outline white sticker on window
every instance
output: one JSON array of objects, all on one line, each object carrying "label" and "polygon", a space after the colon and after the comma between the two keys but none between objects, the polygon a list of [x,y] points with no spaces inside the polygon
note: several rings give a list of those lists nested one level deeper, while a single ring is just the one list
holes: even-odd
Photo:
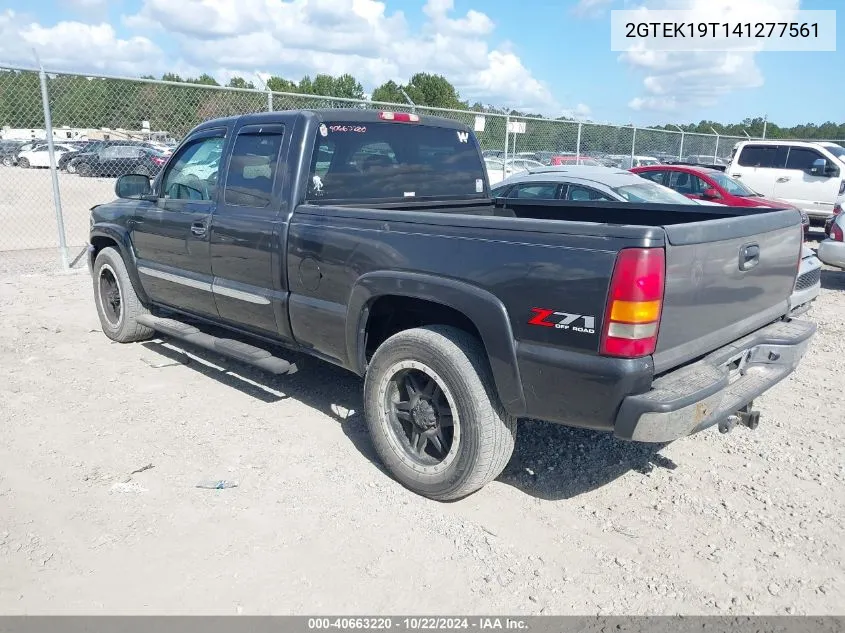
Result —
[{"label": "white sticker on window", "polygon": [[415,197],[415,192],[404,192],[404,197]]},{"label": "white sticker on window", "polygon": [[476,179],[475,184],[477,194],[483,192],[483,180],[481,179]]},{"label": "white sticker on window", "polygon": [[322,137],[326,137],[328,134],[328,130],[325,124],[321,124],[319,127],[319,132]]}]

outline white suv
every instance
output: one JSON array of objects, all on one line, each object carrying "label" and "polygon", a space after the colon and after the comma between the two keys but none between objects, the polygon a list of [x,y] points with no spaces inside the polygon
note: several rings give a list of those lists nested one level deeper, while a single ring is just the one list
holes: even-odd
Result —
[{"label": "white suv", "polygon": [[811,220],[824,221],[833,214],[834,201],[845,192],[845,148],[835,143],[773,140],[741,141],[735,147],[730,166],[726,170],[729,175],[740,180],[748,187],[766,197],[779,198],[805,211]]}]

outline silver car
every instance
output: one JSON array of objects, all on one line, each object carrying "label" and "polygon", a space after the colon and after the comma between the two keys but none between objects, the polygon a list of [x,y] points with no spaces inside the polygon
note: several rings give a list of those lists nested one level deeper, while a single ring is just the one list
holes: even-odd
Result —
[{"label": "silver car", "polygon": [[829,237],[820,243],[817,253],[820,260],[825,264],[845,270],[845,215],[841,214],[836,217],[831,225]]},{"label": "silver car", "polygon": [[[537,168],[510,176],[492,188],[492,196],[525,199],[556,199],[574,201],[611,201],[716,206],[724,206],[710,201],[691,199],[671,189],[628,171],[614,168],[590,166],[562,166]],[[789,311],[793,317],[806,311],[821,292],[821,265],[820,258],[824,261],[820,247],[818,258],[809,247],[804,246],[794,289],[789,301]],[[839,256],[840,266],[845,268],[845,243],[840,243]]]}]

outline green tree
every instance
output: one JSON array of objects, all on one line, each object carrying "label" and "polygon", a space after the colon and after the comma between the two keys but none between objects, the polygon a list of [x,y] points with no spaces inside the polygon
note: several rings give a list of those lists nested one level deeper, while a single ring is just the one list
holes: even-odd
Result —
[{"label": "green tree", "polygon": [[231,78],[226,87],[246,89],[255,89],[255,85],[251,82],[247,81],[243,78],[239,76],[236,76]]},{"label": "green tree", "polygon": [[201,85],[205,85],[218,86],[220,85],[213,77],[206,73],[204,73],[195,79],[190,79],[184,80],[188,83],[191,83]]},{"label": "green tree", "polygon": [[362,86],[351,74],[344,74],[334,79],[334,83],[332,96],[354,99],[364,99],[364,91]]},{"label": "green tree", "polygon": [[391,79],[375,89],[371,96],[371,100],[389,103],[404,103],[405,99],[401,92],[401,86]]},{"label": "green tree", "polygon": [[454,86],[441,75],[425,73],[416,73],[404,88],[416,105],[446,108],[466,108],[467,104],[461,101],[458,93]]},{"label": "green tree", "polygon": [[267,89],[276,92],[298,92],[298,87],[296,83],[290,80],[277,76],[272,76],[267,80],[266,85]]}]

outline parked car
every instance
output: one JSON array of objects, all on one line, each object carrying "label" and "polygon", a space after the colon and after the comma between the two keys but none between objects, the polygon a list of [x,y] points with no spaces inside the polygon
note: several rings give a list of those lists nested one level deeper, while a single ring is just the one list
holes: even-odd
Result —
[{"label": "parked car", "polygon": [[77,173],[81,176],[118,176],[126,174],[142,174],[148,176],[156,176],[167,160],[168,155],[150,147],[138,145],[114,145],[102,148],[95,152],[87,152],[76,157],[68,165],[68,170]]},{"label": "parked car", "polygon": [[24,141],[8,140],[2,140],[0,143],[0,164],[9,167],[14,166],[17,162],[17,155],[21,148],[25,143]]},{"label": "parked car", "polygon": [[806,212],[812,221],[822,224],[833,214],[834,204],[838,196],[845,194],[845,182],[843,178],[845,147],[832,143],[770,140],[766,141],[745,141],[737,143],[732,160],[727,172],[731,177],[739,179],[751,189],[767,197],[783,199]]},{"label": "parked car", "polygon": [[634,155],[634,156],[627,155],[620,158],[618,166],[624,169],[629,169],[633,167],[637,167],[651,165],[658,165],[662,162],[655,157],[651,156]]},{"label": "parked car", "polygon": [[[667,167],[637,168],[627,171],[601,167],[596,168],[578,166],[565,169],[550,168],[514,175],[492,189],[492,196],[500,198],[526,200],[554,199],[575,201],[606,202],[612,201],[642,203],[720,205],[709,200],[692,198],[683,194],[657,180],[642,178]],[[810,247],[804,246],[792,294],[789,299],[789,311],[796,315],[806,311],[821,291],[821,263]],[[773,208],[783,209],[785,205],[753,205],[757,208]]]},{"label": "parked car", "polygon": [[485,158],[485,165],[489,181],[491,185],[501,181],[505,178],[517,173],[523,172],[533,168],[543,167],[543,164],[534,160],[523,158],[509,159],[505,161],[498,159]]},{"label": "parked car", "polygon": [[603,166],[600,162],[593,158],[584,155],[568,154],[558,154],[550,157],[548,162],[544,162],[543,164],[554,166],[576,165],[599,166]]},{"label": "parked car", "polygon": [[822,262],[830,266],[845,269],[845,215],[839,214],[831,223],[829,236],[819,244],[817,255]]},{"label": "parked car", "polygon": [[513,175],[499,183],[492,190],[492,195],[497,198],[541,199],[579,201],[606,201],[694,205],[698,203],[664,186],[644,179],[629,171],[601,166],[574,166],[537,168]]},{"label": "parked car", "polygon": [[747,207],[792,208],[801,213],[806,238],[811,224],[807,213],[787,201],[767,198],[749,188],[745,184],[731,178],[721,171],[704,167],[677,165],[648,166],[632,168],[630,171],[659,184],[669,187],[691,199],[707,200],[731,206]]},{"label": "parked car", "polygon": [[[624,171],[632,192],[656,188],[685,202],[679,205],[491,199],[478,143],[471,129],[458,121],[409,113],[348,109],[268,112],[208,121],[190,132],[155,181],[135,174],[121,176],[114,185],[121,200],[92,207],[88,254],[94,303],[105,336],[122,344],[161,335],[284,375],[297,369],[282,349],[292,349],[335,364],[364,378],[362,410],[374,449],[392,475],[414,492],[442,501],[464,497],[498,477],[513,452],[518,418],[541,419],[608,432],[634,442],[667,442],[717,425],[726,432],[739,423],[755,429],[760,417],[752,402],[795,370],[810,344],[816,324],[787,317],[787,299],[793,289],[801,244],[799,217],[790,211],[704,206]],[[224,148],[218,187],[198,189],[185,185],[181,172],[213,147]],[[433,147],[439,150],[436,160],[422,150]]]},{"label": "parked car", "polygon": [[832,215],[826,219],[824,226],[824,235],[829,238],[833,222],[837,219],[837,217],[843,214],[843,208],[845,208],[845,195],[843,195],[838,197],[834,205]]},{"label": "parked car", "polygon": [[484,150],[481,155],[485,158],[503,158],[506,153],[502,150]]},{"label": "parked car", "polygon": [[[49,145],[45,142],[33,146],[31,150],[19,151],[16,162],[18,166],[24,168],[35,167],[46,168],[50,166],[49,153]],[[53,143],[56,160],[58,161],[61,156],[66,153],[75,151],[75,147],[69,144],[59,143]]]},{"label": "parked car", "polygon": [[94,154],[107,147],[122,146],[152,147],[144,141],[130,140],[101,140],[99,141],[89,141],[81,143],[77,151],[62,156],[58,163],[58,167],[65,170],[69,173],[76,173],[76,163],[74,163],[74,159],[83,155]]},{"label": "parked car", "polygon": [[730,162],[718,156],[708,155],[688,155],[682,161],[690,164],[727,166]]}]

